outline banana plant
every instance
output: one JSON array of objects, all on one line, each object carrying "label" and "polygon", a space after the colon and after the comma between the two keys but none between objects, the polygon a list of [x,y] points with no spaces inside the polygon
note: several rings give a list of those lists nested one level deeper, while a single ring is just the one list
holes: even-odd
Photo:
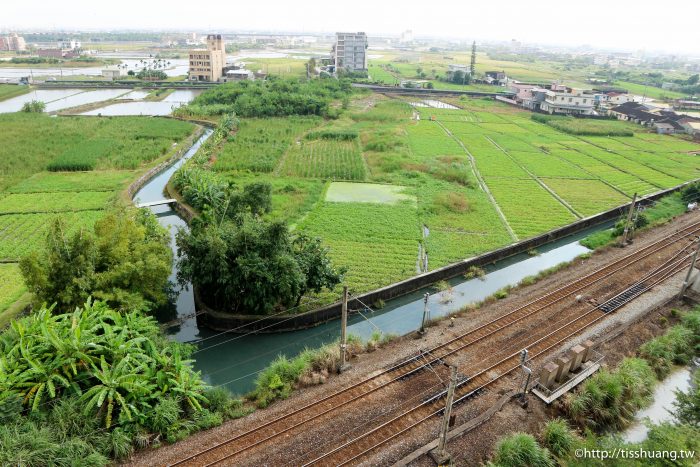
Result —
[{"label": "banana plant", "polygon": [[80,400],[86,403],[84,410],[85,414],[91,413],[94,408],[99,408],[100,412],[105,411],[105,425],[108,429],[112,425],[113,413],[116,406],[128,420],[132,420],[132,414],[138,410],[132,402],[149,393],[151,386],[138,373],[143,369],[139,366],[134,367],[129,356],[122,359],[111,365],[106,362],[105,358],[101,355],[99,368],[93,364],[93,375],[98,382],[84,393]]}]

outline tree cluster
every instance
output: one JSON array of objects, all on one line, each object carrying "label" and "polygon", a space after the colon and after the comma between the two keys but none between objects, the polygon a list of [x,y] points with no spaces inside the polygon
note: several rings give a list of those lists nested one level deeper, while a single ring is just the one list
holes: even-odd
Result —
[{"label": "tree cluster", "polygon": [[265,314],[280,308],[288,308],[298,304],[304,294],[311,291],[319,292],[325,287],[331,288],[341,282],[344,271],[333,268],[327,254],[319,239],[300,234],[292,234],[284,222],[268,222],[250,214],[243,214],[235,221],[201,224],[194,227],[190,233],[180,231],[177,237],[178,251],[181,256],[178,267],[178,277],[183,284],[193,282],[206,303],[219,310],[239,314]]},{"label": "tree cluster", "polygon": [[246,81],[227,83],[208,90],[197,97],[188,105],[194,113],[206,115],[219,115],[232,112],[243,117],[279,117],[293,115],[311,115],[332,116],[332,110],[329,105],[332,99],[341,99],[353,93],[349,80],[318,79],[307,81],[292,79],[280,79],[272,77],[266,80]]},{"label": "tree cluster", "polygon": [[32,252],[21,260],[20,267],[26,283],[38,303],[56,303],[59,311],[71,310],[83,304],[91,296],[103,300],[115,309],[123,311],[147,310],[167,301],[168,280],[171,270],[172,254],[167,233],[158,223],[153,215],[145,211],[119,206],[109,212],[95,224],[94,231],[82,229],[72,232],[64,220],[57,218],[50,226],[44,251]]}]

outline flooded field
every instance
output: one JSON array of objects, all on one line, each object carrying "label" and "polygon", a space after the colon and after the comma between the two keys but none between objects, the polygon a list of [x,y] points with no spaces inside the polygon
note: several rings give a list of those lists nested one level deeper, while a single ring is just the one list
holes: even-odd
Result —
[{"label": "flooded field", "polygon": [[[161,101],[143,101],[125,102],[108,105],[80,114],[94,116],[98,115],[109,116],[127,116],[132,115],[137,116],[141,115],[160,116],[172,114],[173,109],[189,102],[202,92],[202,90],[176,90],[167,96]],[[121,97],[137,100],[139,95],[134,93],[142,93],[145,91],[133,91]]]}]

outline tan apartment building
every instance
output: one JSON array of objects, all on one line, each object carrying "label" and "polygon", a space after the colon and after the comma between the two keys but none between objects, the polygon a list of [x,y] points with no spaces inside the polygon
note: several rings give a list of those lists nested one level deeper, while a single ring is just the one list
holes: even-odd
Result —
[{"label": "tan apartment building", "polygon": [[217,81],[221,78],[226,61],[225,48],[221,34],[213,34],[207,36],[207,49],[191,50],[189,54],[189,79],[195,81]]}]

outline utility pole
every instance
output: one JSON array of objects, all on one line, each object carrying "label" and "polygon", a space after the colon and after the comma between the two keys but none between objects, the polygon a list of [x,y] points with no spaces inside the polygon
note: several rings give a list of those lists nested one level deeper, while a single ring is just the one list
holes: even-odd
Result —
[{"label": "utility pole", "polygon": [[429,293],[425,293],[424,296],[424,303],[423,316],[421,326],[419,330],[419,335],[424,335],[426,331],[425,330],[427,324],[430,318],[429,317],[429,313],[430,313],[428,305]]},{"label": "utility pole", "polygon": [[446,451],[447,439],[450,426],[452,405],[453,405],[454,395],[457,379],[457,370],[456,366],[451,366],[450,380],[447,395],[446,403],[444,411],[444,415],[437,449],[430,452],[431,456],[438,465],[449,465],[451,455]]},{"label": "utility pole", "polygon": [[[690,266],[685,279],[682,285],[681,290],[678,296],[678,299],[682,299],[689,285],[691,276],[696,264],[697,258],[700,251],[700,245],[698,245],[694,252]],[[697,237],[696,240],[697,243]]]},{"label": "utility pole", "polygon": [[343,290],[343,295],[341,313],[341,326],[340,349],[340,361],[339,372],[345,371],[348,367],[346,360],[347,338],[347,323],[348,301],[348,287],[344,285]]},{"label": "utility pole", "polygon": [[625,225],[622,239],[620,243],[620,246],[624,247],[627,243],[630,230],[630,227],[632,220],[636,203],[637,194],[635,191],[629,210]]},{"label": "utility pole", "polygon": [[528,357],[528,350],[524,348],[521,352],[520,366],[523,371],[523,377],[524,383],[522,386],[522,391],[520,400],[523,407],[527,407],[527,388],[528,388],[532,372],[526,365]]}]

